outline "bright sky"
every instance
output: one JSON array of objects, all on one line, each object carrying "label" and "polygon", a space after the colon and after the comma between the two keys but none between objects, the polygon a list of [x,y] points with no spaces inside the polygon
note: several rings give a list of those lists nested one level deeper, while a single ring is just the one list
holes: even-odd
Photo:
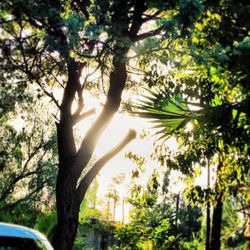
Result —
[{"label": "bright sky", "polygon": [[[121,173],[124,173],[126,177],[124,183],[118,186],[116,185],[118,193],[120,194],[121,198],[128,193],[128,186],[130,181],[131,175],[131,171],[136,168],[135,163],[128,159],[124,157],[126,152],[130,151],[146,158],[146,162],[145,166],[146,170],[144,175],[145,177],[140,179],[140,183],[146,183],[156,164],[151,161],[149,157],[152,152],[153,148],[153,138],[147,137],[143,140],[139,138],[139,135],[146,126],[147,125],[144,120],[127,116],[123,116],[119,114],[115,116],[115,117],[109,128],[105,132],[97,148],[97,152],[100,153],[106,151],[117,143],[127,132],[131,128],[137,130],[137,138],[134,140],[106,165],[101,172],[99,178],[99,185],[98,196],[103,198],[108,191],[111,179]],[[121,205],[117,207],[116,214],[116,219],[121,221],[122,217],[122,209]],[[126,206],[126,211],[128,214],[128,206]]]}]

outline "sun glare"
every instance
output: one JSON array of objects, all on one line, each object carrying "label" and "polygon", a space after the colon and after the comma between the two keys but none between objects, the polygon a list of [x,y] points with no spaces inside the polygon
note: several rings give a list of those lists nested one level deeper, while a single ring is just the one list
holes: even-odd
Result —
[{"label": "sun glare", "polygon": [[24,128],[25,124],[25,122],[21,116],[18,116],[12,120],[11,123],[11,124],[17,132],[19,132]]}]

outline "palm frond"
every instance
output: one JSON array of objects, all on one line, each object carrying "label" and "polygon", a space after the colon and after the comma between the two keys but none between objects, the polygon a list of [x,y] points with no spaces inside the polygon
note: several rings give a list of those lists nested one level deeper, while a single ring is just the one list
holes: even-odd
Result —
[{"label": "palm frond", "polygon": [[137,111],[135,112],[138,116],[149,119],[155,124],[157,124],[153,127],[159,129],[156,134],[162,135],[161,139],[168,136],[173,132],[182,129],[184,129],[189,122],[199,117],[201,112],[196,110],[190,110],[189,106],[190,102],[185,101],[181,94],[170,95],[161,90],[153,90],[151,89],[147,90],[148,94],[143,96],[144,100],[141,100],[137,106],[136,104]]}]

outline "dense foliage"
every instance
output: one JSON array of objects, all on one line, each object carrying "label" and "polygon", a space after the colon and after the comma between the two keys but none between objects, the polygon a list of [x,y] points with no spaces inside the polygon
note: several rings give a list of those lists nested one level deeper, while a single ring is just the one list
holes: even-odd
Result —
[{"label": "dense foliage", "polygon": [[[136,133],[132,130],[113,148],[98,159],[94,158],[94,150],[99,139],[122,104],[123,93],[126,89],[134,89],[141,95],[142,86],[150,87],[149,94],[137,107],[141,116],[154,119],[162,139],[172,136],[176,137],[180,146],[174,153],[164,142],[156,147],[154,157],[169,170],[178,170],[190,180],[205,168],[214,168],[216,173],[215,181],[204,188],[190,181],[185,194],[191,205],[207,206],[207,218],[210,218],[210,205],[214,208],[211,237],[208,220],[207,249],[219,250],[224,202],[235,197],[245,208],[249,208],[249,173],[250,113],[249,85],[250,25],[249,18],[250,6],[247,0],[210,1],[206,0],[168,1],[140,0],[95,0],[91,1],[71,0],[36,1],[22,0],[2,0],[0,4],[0,71],[0,92],[1,96],[0,117],[1,126],[0,171],[0,217],[4,220],[29,224],[43,208],[45,201],[50,203],[56,180],[56,224],[52,241],[55,249],[66,250],[72,249],[77,230],[82,202],[90,185],[105,164],[135,138]],[[188,242],[197,242],[184,233],[186,226],[193,218],[184,213],[197,215],[189,205],[183,203],[183,216],[167,202],[159,204],[158,177],[153,175],[146,189],[136,186],[130,200],[134,208],[131,223],[117,230],[120,247],[143,248],[144,243],[151,247],[169,249],[192,249]],[[85,96],[89,93],[106,96],[101,111],[95,120],[80,137],[75,132],[79,123],[96,110],[87,108]],[[18,117],[26,124],[18,132],[14,123]],[[109,195],[115,207],[118,200],[116,192],[112,190]],[[50,127],[51,117],[47,118],[48,111],[54,115],[56,130]],[[50,98],[50,105],[43,107],[44,95]],[[29,202],[29,214],[20,213]],[[124,108],[129,109],[131,103],[125,103]],[[179,237],[183,238],[185,242],[180,241]]]},{"label": "dense foliage", "polygon": [[[216,169],[216,180],[214,185],[203,188],[194,184],[187,191],[187,197],[195,204],[206,204],[212,202],[214,206],[213,223],[210,249],[220,249],[220,232],[223,202],[230,196],[236,196],[246,209],[249,204],[249,142],[250,136],[249,123],[250,119],[249,114],[249,74],[246,68],[248,64],[245,56],[250,52],[249,41],[249,22],[245,19],[249,12],[249,5],[245,6],[246,1],[220,1],[214,5],[207,6],[200,20],[196,24],[189,41],[190,45],[183,57],[184,63],[188,54],[190,62],[177,69],[173,69],[173,77],[155,83],[156,89],[148,91],[150,95],[139,106],[141,116],[153,119],[160,129],[159,133],[165,138],[172,135],[177,138],[181,146],[179,151],[173,153],[164,146],[157,149],[156,156],[162,164],[166,164],[170,169],[177,169],[186,175],[194,176],[197,168],[206,167]],[[159,75],[158,79],[162,79],[156,69],[152,74]],[[161,55],[158,59],[164,64]],[[152,80],[147,85],[152,86]],[[222,32],[227,31],[227,36]],[[240,7],[244,5],[244,10]]]},{"label": "dense foliage", "polygon": [[[32,98],[32,91],[27,91],[21,92],[15,88],[17,86],[12,86],[11,92],[6,92],[2,95],[1,118],[0,117],[1,124],[0,135],[1,139],[0,146],[0,203],[0,214],[1,220],[11,222],[20,223],[26,225],[33,226],[38,216],[42,210],[50,207],[54,204],[55,186],[56,157],[55,146],[55,137],[51,125],[51,120],[41,111],[46,110],[44,106],[35,102]],[[10,103],[16,99],[15,105]]]}]

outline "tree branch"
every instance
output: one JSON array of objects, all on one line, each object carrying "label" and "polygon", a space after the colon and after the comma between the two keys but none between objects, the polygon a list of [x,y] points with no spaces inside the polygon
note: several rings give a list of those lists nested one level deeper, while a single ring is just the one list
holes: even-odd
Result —
[{"label": "tree branch", "polygon": [[113,69],[110,75],[110,85],[106,101],[102,111],[99,116],[89,130],[85,136],[77,153],[75,160],[73,175],[76,182],[80,176],[83,169],[88,163],[93,153],[95,146],[106,127],[109,125],[114,115],[119,108],[121,102],[121,98],[122,92],[125,86],[127,77],[126,68],[126,56],[129,48],[117,48],[117,53],[113,59]]},{"label": "tree branch", "polygon": [[129,31],[129,36],[132,41],[135,38],[141,27],[144,22],[142,18],[142,15],[143,13],[146,9],[146,5],[145,0],[137,0],[135,4],[135,7],[134,12],[132,18],[132,23],[131,27]]},{"label": "tree branch", "polygon": [[54,93],[49,93],[40,82],[40,81],[33,76],[33,80],[34,78],[35,80],[38,85],[47,96],[51,99],[58,109],[60,109],[60,105],[59,105],[58,101],[53,94]]},{"label": "tree branch", "polygon": [[78,200],[80,203],[81,201],[84,196],[86,192],[88,187],[96,176],[108,161],[111,159],[123,149],[129,143],[136,137],[136,131],[131,129],[130,129],[126,136],[123,139],[120,143],[103,156],[97,161],[84,177],[77,188]]},{"label": "tree branch", "polygon": [[150,15],[144,14],[145,18],[143,18],[144,23],[145,22],[156,19],[159,14],[162,13],[162,10],[157,10],[154,14]]},{"label": "tree branch", "polygon": [[97,109],[93,108],[85,112],[78,115],[73,116],[73,125],[74,125],[81,121],[89,116],[93,114],[95,114],[96,110]]},{"label": "tree branch", "polygon": [[24,164],[22,169],[23,171],[27,169],[28,165],[33,158],[35,156],[36,156],[40,149],[41,149],[47,145],[45,144],[49,144],[47,143],[49,142],[45,143],[42,141],[39,143],[40,144],[35,147],[34,148],[33,152],[31,152],[27,160]]},{"label": "tree branch", "polygon": [[14,178],[11,182],[6,190],[3,191],[5,192],[1,195],[0,200],[1,201],[5,200],[9,195],[14,187],[16,183],[23,179],[27,178],[32,175],[36,174],[36,171],[31,171],[33,172],[28,172],[22,175],[20,175]]},{"label": "tree branch", "polygon": [[151,37],[158,35],[160,35],[162,30],[163,30],[162,27],[160,27],[154,30],[149,31],[138,35],[133,39],[132,40],[133,42],[137,42],[145,39]]},{"label": "tree branch", "polygon": [[44,183],[40,183],[42,184],[36,187],[38,188],[35,189],[30,193],[26,196],[12,203],[9,203],[5,205],[2,207],[0,207],[0,211],[7,210],[5,209],[10,209],[18,205],[18,204],[23,202],[33,197],[31,196],[37,193],[41,190],[43,189],[45,182],[42,182]]}]

